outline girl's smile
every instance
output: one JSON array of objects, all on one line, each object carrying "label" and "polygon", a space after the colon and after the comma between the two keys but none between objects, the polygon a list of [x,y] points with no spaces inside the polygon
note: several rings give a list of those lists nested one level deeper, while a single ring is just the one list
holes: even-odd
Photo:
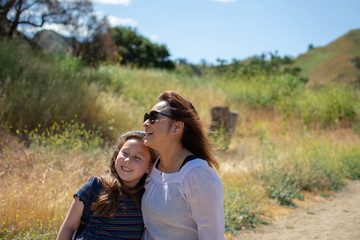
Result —
[{"label": "girl's smile", "polygon": [[115,161],[115,168],[118,174],[122,181],[122,183],[128,187],[134,187],[145,173],[149,173],[151,168],[150,163],[150,153],[148,149],[144,144],[142,140],[138,139],[128,139],[122,147],[119,152]]}]

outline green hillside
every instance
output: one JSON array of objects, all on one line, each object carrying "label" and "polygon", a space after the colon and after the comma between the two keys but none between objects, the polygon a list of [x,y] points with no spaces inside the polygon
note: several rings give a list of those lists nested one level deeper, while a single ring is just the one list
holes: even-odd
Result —
[{"label": "green hillside", "polygon": [[309,78],[308,86],[312,86],[331,82],[341,82],[352,83],[359,82],[360,76],[360,71],[359,64],[356,65],[355,60],[360,58],[360,28],[349,32],[343,36],[323,47],[315,48],[300,56],[295,59],[295,66],[302,68],[302,76]]},{"label": "green hillside", "polygon": [[74,46],[79,43],[73,38],[68,38],[61,35],[54,31],[50,30],[43,30],[41,31],[40,31],[34,36],[33,41],[44,50],[48,52],[55,53],[59,53],[66,54],[73,51]]}]

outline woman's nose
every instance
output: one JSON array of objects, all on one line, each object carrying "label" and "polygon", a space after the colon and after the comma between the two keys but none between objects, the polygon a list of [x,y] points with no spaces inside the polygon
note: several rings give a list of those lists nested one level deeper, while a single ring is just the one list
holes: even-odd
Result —
[{"label": "woman's nose", "polygon": [[150,125],[149,120],[148,118],[147,121],[146,119],[143,123],[143,126],[146,127]]}]

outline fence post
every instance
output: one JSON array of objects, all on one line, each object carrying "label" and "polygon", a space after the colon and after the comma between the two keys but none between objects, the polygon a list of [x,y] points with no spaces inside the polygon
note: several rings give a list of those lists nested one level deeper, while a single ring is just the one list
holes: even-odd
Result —
[{"label": "fence post", "polygon": [[238,117],[239,113],[235,111],[230,111],[228,107],[221,107],[217,106],[219,107],[214,107],[211,109],[212,123],[210,126],[210,131],[209,136],[213,138],[218,146],[219,150],[220,150],[224,151],[228,149],[232,136],[235,130]]}]

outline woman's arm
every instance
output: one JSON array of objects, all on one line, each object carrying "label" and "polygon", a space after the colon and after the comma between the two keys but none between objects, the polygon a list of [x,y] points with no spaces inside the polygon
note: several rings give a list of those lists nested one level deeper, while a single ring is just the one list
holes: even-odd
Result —
[{"label": "woman's arm", "polygon": [[80,198],[76,197],[75,197],[73,202],[61,227],[57,236],[56,240],[71,240],[73,234],[80,224],[80,220],[83,212],[84,206],[83,202],[78,199]]},{"label": "woman's arm", "polygon": [[197,224],[199,240],[209,239],[214,240],[223,240],[225,231],[225,223],[223,207],[224,197],[224,191],[220,179],[215,171],[211,168],[206,166],[207,167],[196,167],[189,172],[185,186],[185,190],[186,198],[190,207],[193,218]]}]

